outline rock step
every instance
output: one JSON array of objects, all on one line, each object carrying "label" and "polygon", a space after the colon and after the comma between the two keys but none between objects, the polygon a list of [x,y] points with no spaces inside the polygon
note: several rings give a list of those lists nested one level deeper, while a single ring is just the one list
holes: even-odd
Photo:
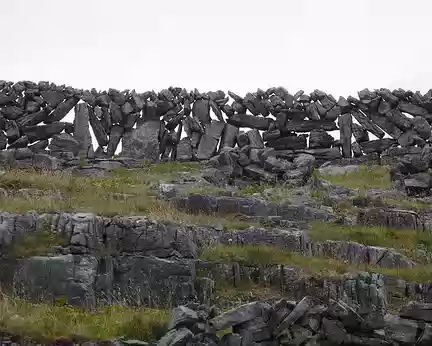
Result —
[{"label": "rock step", "polygon": [[[63,240],[61,252],[74,254],[103,253],[107,255],[130,254],[153,256],[160,258],[198,258],[199,250],[208,246],[221,245],[262,245],[271,246],[285,251],[298,253],[307,256],[312,256],[332,258],[351,264],[364,264],[384,268],[412,268],[416,263],[394,249],[374,246],[366,246],[355,242],[335,241],[316,242],[309,239],[307,231],[298,228],[284,229],[277,228],[267,229],[252,227],[242,230],[222,231],[209,227],[195,227],[154,221],[144,217],[104,218],[89,214],[37,214],[33,213],[21,214],[0,213],[0,255],[6,255],[13,250],[13,246],[25,240],[27,236],[42,231],[51,231]],[[30,247],[38,244],[29,244]]]},{"label": "rock step", "polygon": [[16,262],[8,266],[2,266],[0,277],[3,287],[8,287],[32,300],[66,298],[68,304],[91,307],[97,303],[112,304],[120,299],[129,305],[134,305],[138,302],[151,307],[159,307],[168,304],[182,304],[187,301],[196,300],[202,303],[211,303],[223,293],[224,287],[232,287],[233,291],[229,294],[228,301],[234,298],[233,292],[245,292],[250,285],[275,290],[280,295],[296,299],[303,295],[311,295],[319,301],[326,301],[330,298],[337,299],[348,297],[359,304],[372,300],[378,300],[376,304],[393,306],[399,304],[401,299],[412,298],[432,303],[432,284],[412,284],[403,280],[372,273],[349,274],[337,274],[333,277],[327,277],[310,271],[283,265],[246,265],[238,263],[214,263],[197,260],[174,260],[138,255],[124,255],[116,257],[99,257],[87,255],[59,255],[48,257],[38,256]]}]

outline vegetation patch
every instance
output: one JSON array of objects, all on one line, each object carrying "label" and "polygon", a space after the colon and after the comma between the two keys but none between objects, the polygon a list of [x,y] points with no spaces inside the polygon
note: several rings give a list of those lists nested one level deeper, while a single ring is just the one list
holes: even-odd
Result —
[{"label": "vegetation patch", "polygon": [[46,230],[24,234],[23,239],[12,245],[12,247],[8,253],[9,257],[21,259],[36,256],[40,256],[53,254],[57,253],[59,247],[64,246],[68,244],[67,240],[59,236],[54,232]]},{"label": "vegetation patch", "polygon": [[[152,188],[153,184],[161,180],[172,178],[177,173],[188,169],[191,172],[198,169],[199,165],[191,164],[167,164],[167,168],[161,168],[165,165],[152,165],[145,169],[135,169],[131,170],[123,169],[114,171],[109,177],[103,179],[83,177],[76,177],[62,172],[27,170],[11,170],[0,176],[0,186],[7,191],[7,196],[0,196],[0,210],[4,211],[22,213],[33,211],[44,213],[73,212],[90,212],[103,216],[111,217],[115,216],[144,215],[159,220],[164,220],[194,225],[219,226],[230,228],[247,228],[247,223],[241,221],[236,215],[214,214],[190,214],[180,211],[169,203],[157,198]],[[41,190],[47,195],[55,195],[60,192],[62,198],[23,198],[17,191],[24,188],[29,188]]]},{"label": "vegetation patch", "polygon": [[420,212],[426,212],[431,210],[432,209],[432,205],[427,203],[410,198],[400,199],[390,198],[386,198],[385,200],[384,198],[384,203],[390,206],[396,207],[398,208],[412,210]]},{"label": "vegetation patch", "polygon": [[347,273],[351,273],[355,274],[364,271],[378,273],[391,277],[395,277],[400,278],[412,283],[428,283],[432,282],[432,265],[419,265],[413,268],[403,269],[394,269],[378,268],[367,265],[350,265],[334,259],[304,256],[296,253],[289,252],[269,246],[259,245],[260,246],[250,245],[239,246],[235,245],[230,246],[220,245],[218,246],[204,249],[200,257],[205,261],[217,263],[238,263],[251,266],[272,265],[282,264],[288,267],[297,268],[301,269],[304,273],[313,277],[339,278]]},{"label": "vegetation patch", "polygon": [[92,312],[82,309],[66,306],[55,306],[44,304],[33,304],[4,297],[0,301],[0,331],[25,338],[30,338],[34,341],[41,342],[70,341],[108,341],[121,338],[148,341],[157,340],[165,334],[169,322],[170,312],[166,310],[159,310],[139,308],[119,307],[111,307]]},{"label": "vegetation patch", "polygon": [[385,166],[379,166],[375,167],[363,165],[358,172],[354,172],[346,174],[341,176],[319,175],[320,178],[330,182],[333,184],[343,186],[347,188],[363,190],[376,189],[392,189],[392,184],[390,176],[390,168]]},{"label": "vegetation patch", "polygon": [[335,240],[336,241],[352,241],[367,245],[394,248],[400,250],[413,259],[417,259],[416,253],[418,248],[420,247],[428,251],[432,251],[432,234],[420,230],[406,229],[397,229],[377,227],[355,226],[345,226],[330,222],[314,222],[311,226],[309,233],[310,238],[317,241]]}]

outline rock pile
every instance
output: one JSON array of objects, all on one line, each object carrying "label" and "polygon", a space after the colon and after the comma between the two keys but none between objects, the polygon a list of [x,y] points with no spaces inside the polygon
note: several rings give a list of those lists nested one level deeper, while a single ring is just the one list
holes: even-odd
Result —
[{"label": "rock pile", "polygon": [[[218,91],[204,93],[171,87],[157,93],[153,91],[138,93],[134,90],[121,91],[113,89],[107,91],[83,90],[47,82],[20,81],[16,83],[0,81],[0,150],[25,148],[34,153],[45,153],[58,158],[69,159],[77,156],[87,158],[98,157],[111,158],[122,141],[123,156],[153,161],[166,160],[193,161],[209,160],[226,148],[237,148],[248,157],[249,149],[273,148],[277,153],[276,157],[293,158],[299,154],[306,153],[323,160],[357,157],[372,153],[380,154],[387,149],[400,146],[404,148],[423,147],[430,142],[432,115],[432,89],[424,95],[410,91],[381,89],[372,91],[365,89],[358,93],[358,98],[352,97],[336,99],[331,95],[316,89],[309,95],[300,90],[293,95],[282,87],[248,93],[243,97],[231,92]],[[62,121],[72,109],[76,113],[73,123]],[[327,131],[340,130],[340,140],[335,140]],[[90,133],[91,127],[99,147],[94,151]],[[378,140],[369,140],[369,133],[376,136]],[[213,121],[211,113],[218,119]],[[251,129],[245,133],[242,128]],[[181,138],[184,130],[186,137]],[[387,133],[390,138],[384,138]]]},{"label": "rock pile", "polygon": [[429,171],[432,166],[432,148],[428,146],[423,148],[419,154],[415,155],[405,155],[402,157],[398,158],[398,163],[391,173],[392,180],[397,187],[405,189],[409,196],[416,196],[418,197],[430,195],[432,184],[432,177]]},{"label": "rock pile", "polygon": [[232,179],[245,177],[253,180],[274,183],[278,181],[288,182],[293,185],[304,185],[312,175],[315,163],[315,157],[309,154],[299,154],[296,158],[286,159],[276,157],[276,151],[272,148],[254,148],[248,145],[246,145],[241,148],[224,148],[219,155],[212,157],[207,164],[212,167],[204,172],[204,178],[216,185],[220,186]]},{"label": "rock pile", "polygon": [[[168,333],[158,341],[158,346],[187,346],[196,345],[245,346],[252,345],[256,346],[301,345],[430,345],[432,341],[432,304],[411,303],[403,309],[399,316],[387,314],[381,311],[358,311],[342,301],[331,300],[327,306],[315,305],[311,297],[307,296],[298,302],[289,301],[282,299],[272,304],[262,301],[252,302],[222,313],[215,308],[211,308],[205,305],[190,304],[174,308]],[[220,337],[221,330],[225,334]]]}]

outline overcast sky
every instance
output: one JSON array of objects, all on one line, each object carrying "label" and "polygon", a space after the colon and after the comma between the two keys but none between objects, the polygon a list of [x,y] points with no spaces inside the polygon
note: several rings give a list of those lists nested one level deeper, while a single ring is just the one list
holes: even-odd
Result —
[{"label": "overcast sky", "polygon": [[177,86],[204,91],[221,89],[225,91],[231,90],[242,95],[259,87],[283,86],[293,93],[303,88],[308,94],[316,87],[336,96],[354,94],[362,88],[399,87],[425,92],[432,87],[432,70],[430,41],[432,1],[424,0],[361,0],[320,0],[300,1],[278,0],[257,1],[253,0],[168,0],[160,1],[130,0],[13,0],[1,0],[0,22],[2,26],[0,64],[0,79],[13,80],[47,80],[80,88],[116,89],[135,89],[139,92],[153,89],[157,91],[170,86]]}]

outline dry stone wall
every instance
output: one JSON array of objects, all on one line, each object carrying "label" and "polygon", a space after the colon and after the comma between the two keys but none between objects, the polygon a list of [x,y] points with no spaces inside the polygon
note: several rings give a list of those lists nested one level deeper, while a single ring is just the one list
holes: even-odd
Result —
[{"label": "dry stone wall", "polygon": [[[58,158],[69,159],[78,157],[91,158],[95,157],[112,158],[122,142],[122,156],[153,161],[168,159],[184,161],[208,160],[226,147],[250,148],[254,149],[273,148],[276,156],[286,157],[298,153],[307,153],[319,158],[343,158],[358,157],[373,153],[379,154],[402,147],[405,152],[411,147],[424,147],[430,142],[432,115],[432,89],[423,95],[419,92],[382,89],[371,91],[367,89],[359,91],[357,97],[352,96],[336,98],[317,89],[308,95],[302,90],[292,94],[282,87],[248,93],[243,97],[231,92],[218,91],[204,93],[171,87],[158,92],[150,91],[138,93],[134,90],[119,91],[111,88],[107,91],[83,90],[47,82],[36,83],[28,81],[12,82],[0,81],[0,150],[29,148],[32,153],[43,153]],[[73,109],[75,113],[73,122],[62,121]],[[98,147],[93,149],[90,128],[94,134]],[[340,140],[335,140],[330,131],[340,131]],[[370,133],[379,139],[370,140]]]}]

